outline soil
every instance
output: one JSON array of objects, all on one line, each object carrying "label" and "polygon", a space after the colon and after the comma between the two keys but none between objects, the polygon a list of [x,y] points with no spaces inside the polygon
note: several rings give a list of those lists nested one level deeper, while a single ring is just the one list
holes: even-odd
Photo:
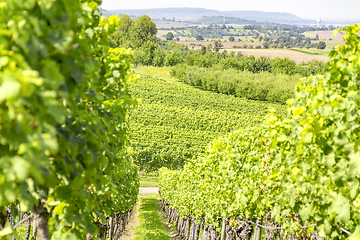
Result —
[{"label": "soil", "polygon": [[158,193],[159,189],[159,187],[140,187],[139,189],[139,193]]},{"label": "soil", "polygon": [[344,32],[339,32],[334,38],[333,33],[333,31],[331,30],[327,30],[323,31],[313,31],[305,32],[311,34],[315,37],[317,33],[319,37],[319,40],[328,40],[330,38],[334,40],[342,40],[342,38],[344,34]]}]

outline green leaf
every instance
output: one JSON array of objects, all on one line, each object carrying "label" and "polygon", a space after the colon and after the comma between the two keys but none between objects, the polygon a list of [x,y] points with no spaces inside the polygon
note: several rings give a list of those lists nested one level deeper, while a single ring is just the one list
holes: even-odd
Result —
[{"label": "green leaf", "polygon": [[12,227],[11,226],[10,222],[7,221],[5,224],[5,226],[0,232],[0,237],[8,236],[9,235],[13,233],[14,231]]},{"label": "green leaf", "polygon": [[54,87],[55,89],[59,87],[64,83],[64,77],[59,70],[59,67],[56,62],[48,59],[42,61],[43,67],[42,65],[42,70],[41,72],[45,78],[49,79],[52,84],[54,84]]},{"label": "green leaf", "polygon": [[18,181],[24,181],[28,177],[30,165],[25,159],[19,156],[15,156],[12,160],[13,164],[13,168],[16,175]]},{"label": "green leaf", "polygon": [[343,222],[341,223],[347,224],[349,223],[350,217],[350,205],[349,201],[345,201],[347,202],[341,206],[338,212],[339,216],[339,219]]},{"label": "green leaf", "polygon": [[66,206],[66,203],[62,202],[56,206],[53,211],[55,213],[60,216],[61,214],[62,216],[63,210]]},{"label": "green leaf", "polygon": [[49,100],[45,101],[45,105],[47,106],[48,110],[48,114],[52,116],[56,122],[60,124],[64,123],[67,115],[67,111],[60,103],[55,100],[51,99],[47,99]]},{"label": "green leaf", "polygon": [[335,213],[339,219],[341,221],[345,224],[347,224],[349,222],[350,218],[350,204],[348,199],[341,195],[338,195],[333,199],[332,203],[330,207],[331,213]]},{"label": "green leaf", "polygon": [[328,168],[332,168],[332,167],[335,163],[335,155],[334,153],[330,153],[330,154],[325,156],[325,166]]},{"label": "green leaf", "polygon": [[331,227],[332,228],[330,223],[328,219],[325,219],[324,222],[324,230],[327,235],[330,235],[331,231]]},{"label": "green leaf", "polygon": [[302,142],[309,143],[312,141],[313,133],[311,132],[307,132],[303,137],[302,139],[304,141]]},{"label": "green leaf", "polygon": [[4,100],[14,98],[18,96],[20,92],[21,88],[21,84],[19,82],[10,80],[11,81],[7,80],[9,81],[4,81],[0,86],[0,103]]},{"label": "green leaf", "polygon": [[285,134],[281,134],[281,135],[277,137],[277,140],[280,142],[286,141],[287,140],[287,136]]},{"label": "green leaf", "polygon": [[301,218],[304,221],[302,222],[307,222],[310,216],[310,208],[309,206],[305,208],[301,208],[299,212],[299,214]]},{"label": "green leaf", "polygon": [[355,177],[359,177],[360,175],[360,152],[355,153],[351,154],[348,156],[350,161],[349,165],[349,169],[347,177],[349,179],[353,179]]},{"label": "green leaf", "polygon": [[71,73],[71,76],[75,79],[76,83],[81,83],[83,79],[84,73],[84,72],[78,69],[75,70],[75,71]]},{"label": "green leaf", "polygon": [[85,30],[85,33],[90,37],[88,38],[93,38],[94,34],[94,30],[91,28],[89,28]]}]

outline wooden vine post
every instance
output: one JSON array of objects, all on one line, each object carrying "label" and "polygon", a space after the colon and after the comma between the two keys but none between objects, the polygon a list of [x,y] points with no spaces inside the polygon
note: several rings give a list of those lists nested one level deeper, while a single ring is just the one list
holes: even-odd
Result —
[{"label": "wooden vine post", "polygon": [[226,240],[226,219],[224,216],[222,219],[222,223],[221,236],[221,240]]},{"label": "wooden vine post", "polygon": [[110,240],[114,239],[113,238],[113,229],[114,231],[113,226],[113,217],[110,217],[109,220],[109,236]]},{"label": "wooden vine post", "polygon": [[258,216],[256,223],[255,231],[254,236],[254,240],[261,240],[261,238],[262,228],[258,225],[261,224],[261,220]]}]

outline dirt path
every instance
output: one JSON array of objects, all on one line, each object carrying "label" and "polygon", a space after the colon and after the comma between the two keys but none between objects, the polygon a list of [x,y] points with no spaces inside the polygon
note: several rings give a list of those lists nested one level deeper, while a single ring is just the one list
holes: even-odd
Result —
[{"label": "dirt path", "polygon": [[159,189],[159,187],[140,187],[139,189],[139,193],[158,193]]}]

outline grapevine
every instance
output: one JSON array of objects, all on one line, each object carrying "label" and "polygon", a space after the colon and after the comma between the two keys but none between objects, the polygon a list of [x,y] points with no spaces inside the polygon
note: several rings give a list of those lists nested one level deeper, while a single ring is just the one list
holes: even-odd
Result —
[{"label": "grapevine", "polygon": [[312,76],[306,79],[302,79],[295,89],[295,97],[288,102],[288,118],[275,113],[268,114],[266,123],[258,128],[250,128],[232,133],[226,137],[213,141],[203,156],[188,161],[181,171],[173,171],[163,167],[160,171],[160,190],[165,203],[172,209],[176,209],[180,217],[185,219],[190,215],[207,225],[214,227],[219,233],[220,229],[219,218],[233,219],[231,224],[241,228],[242,221],[234,223],[234,219],[254,221],[258,218],[273,226],[281,224],[282,234],[300,237],[318,236],[342,239],[348,236],[342,232],[349,232],[351,240],[360,238],[359,189],[360,172],[359,167],[359,154],[360,116],[358,111],[360,100],[359,89],[360,59],[360,49],[359,24],[342,29],[346,32],[344,39],[346,45],[340,46],[330,53],[329,71],[324,75]]},{"label": "grapevine", "polygon": [[[128,154],[127,143],[126,112],[137,103],[129,93],[128,86],[136,77],[130,73],[131,51],[124,49],[112,49],[108,47],[109,37],[119,23],[117,17],[104,18],[99,14],[97,1],[8,1],[0,3],[0,95],[0,213],[5,212],[5,208],[19,206],[22,212],[33,212],[43,224],[38,230],[39,239],[59,238],[84,239],[87,234],[97,235],[99,231],[95,223],[104,223],[107,217],[113,217],[115,213],[129,211],[137,201],[138,184],[138,167],[134,165]],[[0,232],[0,236],[17,235],[8,220]]]}]

